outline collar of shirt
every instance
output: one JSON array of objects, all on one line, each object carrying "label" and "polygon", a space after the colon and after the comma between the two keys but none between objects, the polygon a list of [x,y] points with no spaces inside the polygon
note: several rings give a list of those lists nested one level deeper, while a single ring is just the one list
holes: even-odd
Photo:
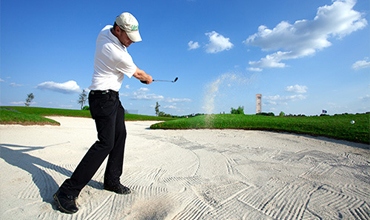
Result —
[{"label": "collar of shirt", "polygon": [[126,50],[126,48],[119,40],[112,32],[112,28],[113,28],[112,26],[109,30],[109,36],[112,40],[112,41],[123,48],[123,50],[127,51]]}]

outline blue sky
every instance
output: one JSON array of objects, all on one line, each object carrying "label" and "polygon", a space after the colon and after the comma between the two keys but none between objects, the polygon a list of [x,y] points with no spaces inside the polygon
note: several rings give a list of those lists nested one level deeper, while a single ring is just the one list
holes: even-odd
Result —
[{"label": "blue sky", "polygon": [[134,78],[125,77],[120,92],[120,98],[125,108],[132,112],[149,115],[155,115],[154,105],[159,102],[161,111],[175,115],[185,115],[195,113],[229,113],[232,107],[244,106],[245,114],[256,114],[256,94],[262,94],[262,112],[315,115],[326,109],[329,114],[346,113],[360,113],[370,111],[370,2],[366,0],[286,0],[282,1],[270,0],[232,0],[228,1],[212,0],[153,0],[119,1],[108,0],[54,1],[2,0],[1,5],[1,46],[0,105],[23,106],[28,94],[33,93],[35,97],[31,106],[76,109],[81,108],[77,102],[79,94],[90,86],[93,70],[95,43],[98,33],[104,26],[113,24],[115,17],[123,12],[130,12],[137,18],[143,41],[131,45],[128,49],[136,65],[157,79],[170,80],[180,77],[176,83],[155,82],[149,85],[142,84]]}]

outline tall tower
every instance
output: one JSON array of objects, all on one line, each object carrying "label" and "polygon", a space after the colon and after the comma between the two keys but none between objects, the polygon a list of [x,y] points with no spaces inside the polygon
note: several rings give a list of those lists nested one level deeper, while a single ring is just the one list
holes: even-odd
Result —
[{"label": "tall tower", "polygon": [[256,94],[256,114],[261,113],[261,102],[262,94]]}]

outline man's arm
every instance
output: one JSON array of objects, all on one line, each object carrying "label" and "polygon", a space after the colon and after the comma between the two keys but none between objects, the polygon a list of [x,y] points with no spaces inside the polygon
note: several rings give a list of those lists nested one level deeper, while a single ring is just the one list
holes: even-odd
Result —
[{"label": "man's arm", "polygon": [[144,83],[149,84],[153,82],[153,80],[151,76],[144,71],[138,68],[137,68],[134,74],[132,75],[136,78],[142,82],[146,82]]}]

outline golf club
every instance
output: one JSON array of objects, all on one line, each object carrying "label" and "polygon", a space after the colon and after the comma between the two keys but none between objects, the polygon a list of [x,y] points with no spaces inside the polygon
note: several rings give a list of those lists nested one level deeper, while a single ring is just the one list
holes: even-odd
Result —
[{"label": "golf club", "polygon": [[[170,82],[175,83],[178,79],[178,77],[176,77],[173,81],[167,80],[153,80],[154,83],[155,81],[158,82]],[[145,84],[146,84],[146,81],[140,81]]]}]

